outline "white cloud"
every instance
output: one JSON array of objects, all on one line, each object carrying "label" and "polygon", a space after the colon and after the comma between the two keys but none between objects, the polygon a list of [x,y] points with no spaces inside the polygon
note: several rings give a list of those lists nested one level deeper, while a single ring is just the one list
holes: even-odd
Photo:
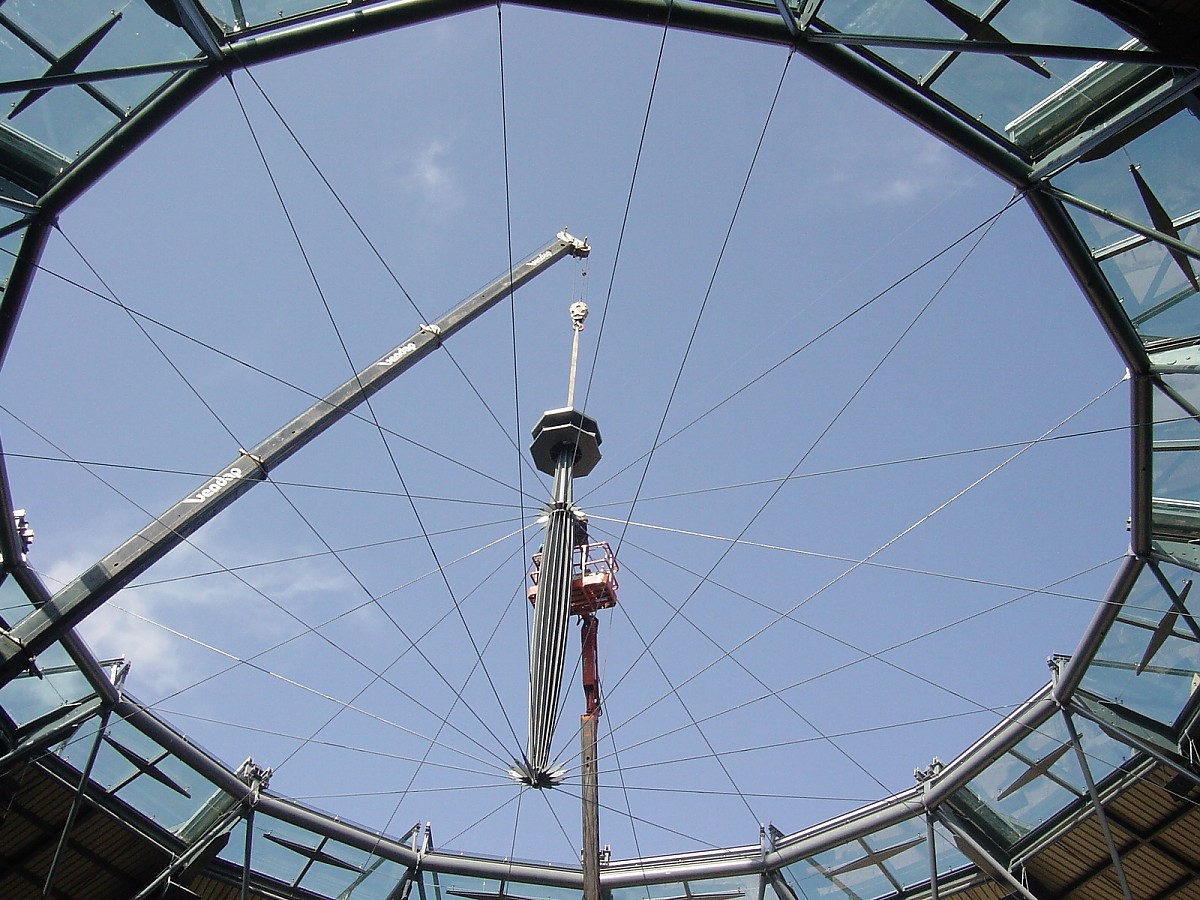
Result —
[{"label": "white cloud", "polygon": [[429,141],[411,156],[411,162],[401,178],[402,188],[408,196],[424,207],[424,213],[439,222],[443,222],[465,206],[466,198],[464,190],[457,175],[447,161],[450,145],[444,140],[435,139]]},{"label": "white cloud", "polygon": [[[216,568],[212,562],[183,546],[155,565],[146,578],[151,584],[126,588],[89,616],[76,629],[99,658],[125,657],[133,663],[127,684],[132,692],[149,703],[182,689],[236,662],[233,657],[265,648],[298,632],[302,626],[230,575],[218,574],[184,579],[180,576]],[[243,578],[280,606],[290,609],[307,622],[317,624],[316,610],[331,596],[354,596],[352,580],[345,573],[324,557],[241,572]],[[59,559],[44,572],[51,591],[73,579],[106,551],[80,547],[68,558]],[[220,526],[210,522],[205,531],[203,546],[217,560],[233,558],[232,544],[224,553]],[[249,558],[268,559],[290,555],[264,544]],[[237,557],[247,558],[244,536],[237,543]]]},{"label": "white cloud", "polygon": [[898,206],[927,198],[933,200],[953,191],[974,173],[953,150],[926,135],[915,133],[895,135],[892,140],[880,142],[862,140],[857,135],[851,140],[840,141],[830,149],[829,165],[830,181],[840,189],[850,191],[860,203],[883,206]]}]

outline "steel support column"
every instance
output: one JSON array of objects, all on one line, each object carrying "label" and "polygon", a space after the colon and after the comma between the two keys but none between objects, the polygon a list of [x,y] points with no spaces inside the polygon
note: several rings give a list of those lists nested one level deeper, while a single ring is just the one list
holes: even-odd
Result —
[{"label": "steel support column", "polygon": [[937,861],[933,812],[927,811],[925,816],[926,822],[926,836],[928,848],[928,855],[930,882],[930,900],[940,900]]},{"label": "steel support column", "polygon": [[101,716],[95,739],[92,744],[67,816],[55,851],[50,863],[42,893],[43,900],[50,897],[55,874],[86,793],[91,773],[107,728],[111,710],[106,708]]},{"label": "steel support column", "polygon": [[245,838],[241,885],[241,900],[249,900],[252,853],[253,845],[253,830],[255,809],[252,805],[248,810],[245,817]]},{"label": "steel support column", "polygon": [[1125,900],[1133,900],[1120,857],[1098,792],[1072,716],[1068,708],[1064,706],[1061,710],[1062,716],[1071,739],[1078,763],[1082,771],[1090,798],[1096,813],[1097,819],[1108,849],[1121,890]]},{"label": "steel support column", "polygon": [[933,814],[955,837],[966,854],[989,875],[1013,891],[1025,900],[1040,900],[1010,872],[1008,868],[987,849],[966,829],[957,822],[955,816],[942,809],[936,809]]}]

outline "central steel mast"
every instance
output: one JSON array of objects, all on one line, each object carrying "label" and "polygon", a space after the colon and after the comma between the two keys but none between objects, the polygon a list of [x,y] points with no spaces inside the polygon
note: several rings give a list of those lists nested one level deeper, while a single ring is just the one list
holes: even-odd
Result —
[{"label": "central steel mast", "polygon": [[565,777],[565,771],[550,762],[550,752],[557,718],[567,639],[567,620],[578,615],[581,626],[582,680],[586,707],[580,723],[581,755],[584,900],[599,900],[599,844],[597,754],[597,723],[602,711],[598,664],[598,611],[616,605],[616,560],[607,542],[590,542],[586,518],[573,504],[573,481],[590,473],[600,458],[600,433],[595,420],[573,407],[579,337],[587,312],[587,305],[579,301],[570,307],[573,336],[567,407],[546,412],[533,430],[532,456],[538,469],[553,476],[552,498],[547,511],[543,547],[533,558],[529,596],[535,607],[530,644],[528,742],[525,757],[512,768],[513,778],[534,788],[554,787]]}]

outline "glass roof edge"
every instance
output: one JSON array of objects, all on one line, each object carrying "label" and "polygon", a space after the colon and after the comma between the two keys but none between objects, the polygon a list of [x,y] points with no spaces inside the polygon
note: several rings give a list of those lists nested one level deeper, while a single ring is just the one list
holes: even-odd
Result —
[{"label": "glass roof edge", "polygon": [[[857,87],[1016,186],[1027,184],[1030,165],[1002,136],[983,127],[966,113],[902,80],[884,62],[861,49],[795,39],[774,5],[763,4],[761,8],[690,0],[677,0],[670,4],[655,0],[512,0],[520,6],[589,15],[647,25],[664,25],[669,14],[672,28],[788,46]],[[301,21],[291,20],[228,36],[227,62],[240,67],[270,61],[321,47],[430,20],[487,7],[478,0],[411,0],[404,2],[387,2],[351,10],[325,10],[308,15]]]},{"label": "glass roof edge", "polygon": [[[1133,376],[1149,373],[1150,363],[1146,348],[1107,279],[1100,269],[1062,201],[1053,196],[1045,184],[1026,183],[1022,189],[1031,209],[1066,262],[1075,280],[1112,341],[1121,359]],[[1138,544],[1135,540],[1135,548],[1148,549],[1148,542]]]},{"label": "glass roof edge", "polygon": [[1125,557],[1074,652],[1058,670],[1053,683],[1053,696],[1057,702],[1068,702],[1083,678],[1092,660],[1119,614],[1125,601],[1147,563],[1145,559],[1131,554]]},{"label": "glass roof edge", "polygon": [[173,117],[209,87],[222,73],[221,64],[215,64],[184,70],[168,81],[122,122],[73,162],[40,198],[40,206],[51,215],[57,215]]},{"label": "glass roof edge", "polygon": [[33,278],[38,269],[41,255],[53,226],[52,216],[40,215],[30,221],[23,238],[6,287],[0,298],[0,368],[3,366]]}]

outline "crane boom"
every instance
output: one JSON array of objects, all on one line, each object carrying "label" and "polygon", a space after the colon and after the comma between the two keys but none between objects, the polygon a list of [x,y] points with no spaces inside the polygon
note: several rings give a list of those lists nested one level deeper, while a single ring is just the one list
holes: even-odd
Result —
[{"label": "crane boom", "polygon": [[234,501],[267,477],[267,473],[440,346],[440,343],[565,256],[587,257],[591,247],[563,230],[549,244],[491,282],[434,323],[426,325],[250,450],[239,450],[237,457],[20,621],[7,631],[0,630],[0,686],[22,671],[33,658]]}]

